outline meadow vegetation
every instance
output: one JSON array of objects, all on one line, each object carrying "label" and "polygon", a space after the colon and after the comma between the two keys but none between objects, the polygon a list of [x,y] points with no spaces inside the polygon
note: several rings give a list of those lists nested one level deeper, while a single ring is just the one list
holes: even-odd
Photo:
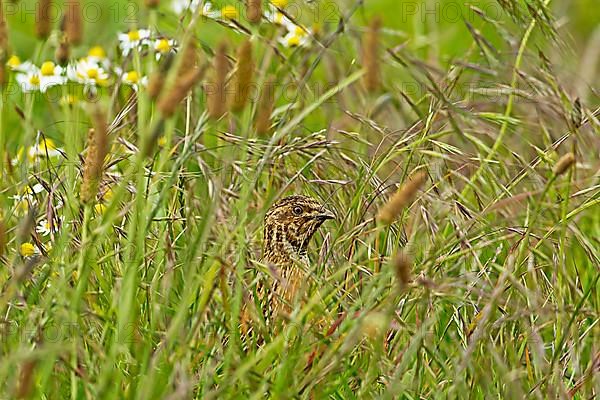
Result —
[{"label": "meadow vegetation", "polygon": [[[600,394],[600,100],[600,10],[594,0],[302,0],[242,1],[118,0],[104,1],[0,0],[0,399],[382,398],[386,399],[487,398],[592,399]],[[246,317],[247,304],[269,307],[255,295],[259,284],[274,280],[272,267],[261,262],[262,224],[266,211],[275,201],[291,193],[315,197],[337,216],[320,228],[309,248],[310,270],[302,299],[275,323]]]}]

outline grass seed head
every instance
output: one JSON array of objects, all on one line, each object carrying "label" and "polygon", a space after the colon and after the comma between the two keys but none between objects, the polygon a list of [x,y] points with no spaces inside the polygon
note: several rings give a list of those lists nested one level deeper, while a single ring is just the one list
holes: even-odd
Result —
[{"label": "grass seed head", "polygon": [[380,210],[377,217],[377,220],[384,224],[388,225],[394,222],[400,213],[411,203],[419,189],[420,189],[427,179],[427,173],[420,171],[411,176],[404,184],[389,200]]},{"label": "grass seed head", "polygon": [[172,116],[181,102],[201,79],[205,70],[199,68],[194,68],[187,71],[184,75],[178,76],[171,90],[162,96],[158,104],[158,108],[163,117],[168,118]]},{"label": "grass seed head", "polygon": [[405,287],[410,283],[411,277],[411,273],[413,264],[410,258],[407,254],[403,252],[399,252],[396,256],[393,262],[393,266],[395,275],[398,282],[401,287]]},{"label": "grass seed head", "polygon": [[221,118],[226,112],[226,92],[225,87],[229,66],[226,53],[227,53],[227,46],[225,43],[221,43],[218,47],[213,61],[214,73],[214,79],[208,90],[208,106],[210,119],[211,118],[215,120]]},{"label": "grass seed head", "polygon": [[162,91],[166,79],[169,71],[174,61],[174,54],[168,54],[163,62],[159,66],[158,70],[155,71],[150,78],[147,91],[150,98],[154,100],[158,98]]},{"label": "grass seed head", "polygon": [[60,41],[56,49],[55,54],[55,58],[58,65],[64,66],[68,63],[70,56],[70,47],[68,39],[65,37],[60,40]]},{"label": "grass seed head", "polygon": [[2,0],[0,0],[0,61],[4,64],[9,52],[8,31],[7,25],[4,14],[4,8]]},{"label": "grass seed head", "polygon": [[365,88],[370,92],[374,92],[378,90],[380,86],[381,75],[379,57],[380,39],[381,19],[378,17],[374,17],[371,21],[362,41],[362,60],[365,71],[364,80]]},{"label": "grass seed head", "polygon": [[247,7],[246,12],[247,18],[250,23],[256,24],[260,22],[262,17],[262,0],[247,0]]},{"label": "grass seed head", "polygon": [[271,117],[274,105],[274,79],[270,76],[265,82],[261,92],[255,118],[255,129],[258,134],[263,135],[269,132],[271,125]]},{"label": "grass seed head", "polygon": [[553,172],[555,176],[559,176],[565,173],[575,162],[576,161],[575,156],[571,151],[560,158],[553,169]]},{"label": "grass seed head", "polygon": [[63,26],[65,34],[69,43],[73,45],[78,45],[81,43],[83,36],[83,23],[81,5],[79,0],[68,0],[64,5],[66,9],[65,17],[63,21]]},{"label": "grass seed head", "polygon": [[50,16],[52,5],[52,0],[39,0],[37,5],[36,12],[36,36],[40,39],[46,39],[49,35],[51,31],[51,16]]},{"label": "grass seed head", "polygon": [[108,152],[109,146],[108,127],[106,122],[106,118],[103,112],[97,109],[94,112],[93,118],[94,128],[91,128],[88,133],[88,139],[87,154],[84,166],[83,181],[81,189],[81,201],[85,204],[95,201],[98,190],[99,183],[102,177],[104,161]]},{"label": "grass seed head", "polygon": [[145,4],[146,7],[151,9],[158,8],[160,4],[160,0],[145,0],[144,4]]},{"label": "grass seed head", "polygon": [[252,46],[250,41],[247,40],[242,43],[237,52],[237,60],[236,75],[235,75],[233,96],[230,103],[230,107],[232,111],[237,112],[242,111],[248,101],[254,70],[254,62],[252,56]]},{"label": "grass seed head", "polygon": [[34,380],[35,376],[36,361],[32,360],[26,360],[21,366],[17,383],[15,394],[15,399],[28,399],[30,396],[33,390],[35,382]]}]

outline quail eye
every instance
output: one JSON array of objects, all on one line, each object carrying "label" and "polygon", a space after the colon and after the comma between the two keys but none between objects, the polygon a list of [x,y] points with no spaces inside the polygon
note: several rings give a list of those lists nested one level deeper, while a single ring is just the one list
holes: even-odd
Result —
[{"label": "quail eye", "polygon": [[302,214],[303,210],[302,207],[298,206],[297,206],[295,207],[294,207],[292,211],[294,215],[298,216]]}]

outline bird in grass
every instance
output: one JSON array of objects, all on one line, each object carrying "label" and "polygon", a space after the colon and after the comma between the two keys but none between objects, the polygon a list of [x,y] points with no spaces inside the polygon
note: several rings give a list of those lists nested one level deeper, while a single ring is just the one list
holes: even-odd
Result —
[{"label": "bird in grass", "polygon": [[260,292],[266,296],[271,315],[276,317],[282,312],[290,313],[293,305],[300,294],[299,290],[307,280],[310,264],[307,253],[308,246],[311,239],[324,222],[335,218],[335,215],[316,200],[305,196],[296,195],[284,198],[273,205],[265,215],[264,226],[263,263],[269,265],[273,270],[274,282],[267,287],[260,288]]}]

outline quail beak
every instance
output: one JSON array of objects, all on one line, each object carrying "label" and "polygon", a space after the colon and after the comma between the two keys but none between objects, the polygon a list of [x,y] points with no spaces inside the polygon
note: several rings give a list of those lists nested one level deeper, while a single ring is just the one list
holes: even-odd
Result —
[{"label": "quail beak", "polygon": [[320,213],[316,216],[316,218],[322,221],[333,219],[337,218],[336,217],[334,213],[326,209],[322,209]]}]

